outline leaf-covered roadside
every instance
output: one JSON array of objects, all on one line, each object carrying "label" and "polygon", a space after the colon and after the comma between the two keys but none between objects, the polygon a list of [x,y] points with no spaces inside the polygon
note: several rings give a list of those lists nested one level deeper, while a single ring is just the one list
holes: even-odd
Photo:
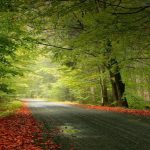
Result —
[{"label": "leaf-covered roadside", "polygon": [[[40,150],[44,149],[42,147],[49,150],[57,150],[61,147],[60,146],[54,143],[50,137],[45,141],[44,142],[42,130],[42,125],[36,122],[36,121],[33,117],[30,111],[27,107],[25,103],[24,106],[14,115],[0,119],[0,150]],[[52,133],[48,133],[46,134],[50,134]]]},{"label": "leaf-covered roadside", "polygon": [[115,107],[101,106],[88,105],[84,104],[73,104],[73,105],[85,108],[92,109],[100,110],[109,111],[123,113],[131,114],[135,115],[144,116],[150,116],[150,110],[142,110],[130,109],[119,107]]}]

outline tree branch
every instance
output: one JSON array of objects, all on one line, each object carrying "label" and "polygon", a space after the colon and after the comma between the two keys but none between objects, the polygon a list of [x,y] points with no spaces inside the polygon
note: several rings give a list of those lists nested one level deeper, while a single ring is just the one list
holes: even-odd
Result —
[{"label": "tree branch", "polygon": [[139,9],[135,11],[131,12],[124,12],[112,13],[114,15],[122,15],[131,14],[135,14],[145,10],[145,9],[150,8],[150,5],[146,5],[148,6],[140,7],[139,8]]},{"label": "tree branch", "polygon": [[47,43],[43,43],[38,41],[36,41],[36,44],[44,45],[45,46],[52,47],[65,50],[73,50],[73,48],[67,48],[55,45]]}]

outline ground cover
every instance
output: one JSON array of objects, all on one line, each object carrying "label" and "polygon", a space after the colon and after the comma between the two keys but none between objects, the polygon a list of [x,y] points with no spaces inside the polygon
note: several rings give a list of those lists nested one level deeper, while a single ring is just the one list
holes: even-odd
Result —
[{"label": "ground cover", "polygon": [[[51,136],[52,134],[48,132],[47,133],[43,133],[42,128],[42,124],[38,123],[33,117],[30,111],[27,106],[28,105],[24,103],[22,108],[17,111],[16,113],[6,117],[1,118],[0,121],[0,150],[41,150],[43,149],[56,150],[60,148],[60,146],[54,143]],[[47,134],[47,139],[45,140],[43,135],[46,134]]]}]

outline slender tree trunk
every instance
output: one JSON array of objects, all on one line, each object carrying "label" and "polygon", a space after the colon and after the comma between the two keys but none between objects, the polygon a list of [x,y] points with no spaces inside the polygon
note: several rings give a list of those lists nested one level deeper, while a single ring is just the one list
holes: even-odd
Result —
[{"label": "slender tree trunk", "polygon": [[95,88],[94,87],[90,87],[90,91],[93,103],[95,100]]},{"label": "slender tree trunk", "polygon": [[[100,77],[100,85],[101,89],[102,101],[102,105],[107,105],[108,103],[108,94],[107,90],[106,79],[104,77]],[[103,74],[105,71],[104,66],[100,66],[102,67],[98,67],[99,73],[103,75]]]},{"label": "slender tree trunk", "polygon": [[107,105],[108,103],[108,95],[106,83],[105,81],[102,81],[102,85],[101,89],[102,93],[102,105]]}]

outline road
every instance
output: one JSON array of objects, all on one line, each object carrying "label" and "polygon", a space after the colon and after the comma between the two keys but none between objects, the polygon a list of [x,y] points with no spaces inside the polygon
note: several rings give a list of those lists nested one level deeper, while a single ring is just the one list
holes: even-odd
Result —
[{"label": "road", "polygon": [[130,115],[112,112],[101,111],[97,110],[91,110],[61,103],[48,102],[40,100],[32,101],[34,100],[28,100],[29,106],[33,114],[37,120],[43,122],[46,130],[51,130],[57,127],[63,132],[54,138],[57,143],[61,143],[62,147],[62,150],[69,150],[73,146],[75,150],[150,150],[150,118],[146,118]]}]

